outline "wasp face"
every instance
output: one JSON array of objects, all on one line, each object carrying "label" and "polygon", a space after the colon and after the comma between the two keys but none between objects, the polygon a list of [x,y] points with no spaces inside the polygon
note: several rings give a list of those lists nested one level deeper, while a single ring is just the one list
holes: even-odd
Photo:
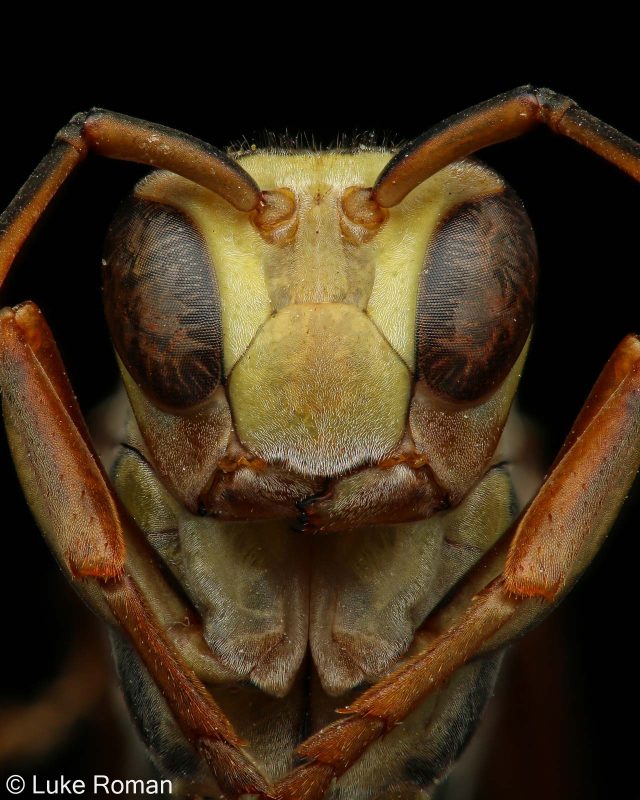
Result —
[{"label": "wasp face", "polygon": [[[502,434],[528,345],[536,280],[536,251],[529,223],[518,199],[492,171],[460,158],[544,124],[640,179],[640,148],[634,142],[551,90],[521,87],[441,122],[397,152],[359,148],[350,152],[257,152],[228,156],[204,142],[159,125],[96,109],[72,118],[0,219],[0,279],[67,177],[89,152],[164,168],[139,185],[112,225],[104,260],[105,306],[129,401],[117,395],[105,409],[92,442],[42,312],[31,302],[0,313],[2,406],[9,443],[28,500],[47,540],[74,586],[109,625],[123,690],[141,734],[159,766],[180,781],[177,790],[184,795],[322,800],[431,796],[477,725],[493,684],[503,648],[537,622],[563,597],[600,548],[640,463],[640,358],[638,336],[626,336],[608,361],[543,483],[517,519],[535,474],[527,463],[528,435],[516,416]],[[297,529],[340,532],[337,536],[300,536]]]},{"label": "wasp face", "polygon": [[[517,382],[519,365],[531,324],[535,278],[535,243],[522,205],[494,173],[475,163],[455,163],[421,185],[398,207],[378,215],[366,205],[366,192],[391,156],[387,151],[363,151],[356,156],[337,153],[253,154],[241,162],[264,190],[265,207],[251,215],[238,211],[216,195],[170,173],[157,173],[141,183],[112,226],[105,258],[105,293],[107,314],[133,407],[154,466],[189,508],[226,519],[302,516],[305,527],[328,529],[361,522],[424,518],[459,501],[477,478],[495,449]],[[182,467],[188,450],[189,475]]]}]

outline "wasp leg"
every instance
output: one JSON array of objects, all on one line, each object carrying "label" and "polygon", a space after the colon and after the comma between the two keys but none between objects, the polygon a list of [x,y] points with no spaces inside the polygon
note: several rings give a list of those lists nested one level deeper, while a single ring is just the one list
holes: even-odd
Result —
[{"label": "wasp leg", "polygon": [[585,111],[569,98],[546,89],[523,86],[486,101],[453,116],[436,125],[400,150],[382,171],[373,188],[373,197],[382,208],[394,207],[414,188],[446,165],[484,148],[522,135],[542,124],[591,150],[640,182],[640,144]]},{"label": "wasp leg", "polygon": [[260,205],[261,192],[249,174],[223,152],[198,139],[169,128],[105,110],[94,109],[77,115],[57,134],[49,152],[38,165],[11,203],[0,217],[0,286],[4,280],[17,254],[51,200],[79,164],[92,152],[103,157],[134,162],[168,170],[191,180],[219,194],[235,207],[243,211],[252,211]]},{"label": "wasp leg", "polygon": [[233,797],[245,793],[265,793],[266,783],[240,747],[242,743],[231,724],[195,674],[173,647],[162,619],[167,616],[188,621],[189,612],[155,568],[153,558],[111,488],[94,451],[50,331],[37,307],[30,303],[0,312],[0,385],[5,423],[14,460],[31,509],[60,563],[80,591],[107,620],[123,628],[164,697],[184,735],[208,763],[222,791]]},{"label": "wasp leg", "polygon": [[567,591],[593,558],[616,516],[640,465],[640,339],[630,335],[619,345],[597,381],[550,472],[535,498],[495,548],[469,573],[451,597],[425,624],[416,638],[417,654],[368,690],[341,712],[350,715],[313,735],[298,748],[297,754],[308,761],[274,787],[277,800],[320,800],[332,779],[341,776],[376,740],[408,716],[426,697],[444,683],[456,670],[473,659],[504,646],[546,615]]}]

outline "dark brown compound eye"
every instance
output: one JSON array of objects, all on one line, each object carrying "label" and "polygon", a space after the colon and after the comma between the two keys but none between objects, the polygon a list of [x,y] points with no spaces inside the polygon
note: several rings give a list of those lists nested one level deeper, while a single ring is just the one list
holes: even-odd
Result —
[{"label": "dark brown compound eye", "polygon": [[502,193],[482,198],[460,205],[447,215],[435,232],[430,244],[419,283],[416,327],[418,375],[437,393],[451,400],[467,402],[477,401],[491,392],[504,380],[524,346],[532,324],[537,278],[537,248],[530,222],[520,200],[510,189]]},{"label": "dark brown compound eye", "polygon": [[157,404],[175,410],[185,410],[204,401],[220,382],[222,369],[222,352],[219,296],[214,271],[203,237],[187,217],[171,207],[138,199],[126,201],[118,212],[108,234],[103,264],[103,287],[106,316],[116,350],[132,376],[148,397]]}]

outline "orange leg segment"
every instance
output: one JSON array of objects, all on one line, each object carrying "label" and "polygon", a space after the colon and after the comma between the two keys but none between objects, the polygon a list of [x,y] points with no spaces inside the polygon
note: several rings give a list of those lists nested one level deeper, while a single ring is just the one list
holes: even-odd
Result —
[{"label": "orange leg segment", "polygon": [[0,314],[0,378],[5,416],[11,419],[16,430],[20,430],[33,468],[34,481],[38,484],[37,494],[42,498],[40,511],[47,519],[47,525],[56,527],[56,555],[69,566],[74,578],[95,577],[105,580],[122,578],[125,557],[122,527],[113,497],[108,490],[105,477],[92,449],[73,394],[67,382],[60,358],[50,333],[35,306],[27,304],[14,310],[4,309]]}]

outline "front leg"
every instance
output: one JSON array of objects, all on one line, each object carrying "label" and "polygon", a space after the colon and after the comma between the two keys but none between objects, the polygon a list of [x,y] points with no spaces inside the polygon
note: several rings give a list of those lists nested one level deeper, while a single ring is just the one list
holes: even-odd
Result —
[{"label": "front leg", "polygon": [[451,677],[456,670],[477,657],[502,647],[541,620],[568,590],[594,557],[616,516],[640,465],[640,339],[630,335],[619,345],[595,385],[551,471],[533,501],[507,533],[462,581],[451,597],[424,623],[416,638],[417,654],[342,710],[348,717],[326,727],[305,741],[296,752],[308,761],[275,787],[277,800],[320,800],[332,780],[347,771],[379,737],[405,719],[423,700]]},{"label": "front leg", "polygon": [[95,453],[50,332],[37,308],[30,303],[0,312],[0,382],[4,418],[12,453],[27,499],[44,534],[62,566],[81,593],[112,624],[118,625],[126,633],[162,694],[185,737],[208,763],[222,791],[232,797],[246,793],[266,793],[266,782],[239,746],[243,743],[222,711],[174,646],[167,631],[171,620],[189,621],[193,614],[165,581],[147,545],[115,495]]}]

